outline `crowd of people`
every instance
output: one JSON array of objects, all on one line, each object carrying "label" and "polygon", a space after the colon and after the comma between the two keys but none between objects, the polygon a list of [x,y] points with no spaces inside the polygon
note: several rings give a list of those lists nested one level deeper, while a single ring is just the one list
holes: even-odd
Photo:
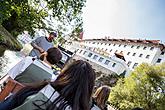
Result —
[{"label": "crowd of people", "polygon": [[[32,56],[28,56],[16,65],[9,71],[7,76],[17,81],[25,86],[17,92],[9,96],[0,103],[0,110],[108,110],[108,106],[107,102],[110,92],[110,87],[106,86],[102,86],[97,89],[94,94],[95,78],[95,72],[91,65],[87,61],[79,60],[75,60],[70,63],[66,64],[59,73],[54,73],[51,69],[52,66],[60,61],[62,57],[60,50],[52,45],[52,40],[57,37],[56,33],[50,33],[50,35],[48,38],[46,37],[37,38],[36,40],[31,43],[34,48],[30,54]],[[46,70],[49,70],[49,72],[41,73],[40,68],[35,71],[31,66],[32,69],[30,69],[30,65],[34,64],[34,61]],[[50,75],[46,74],[50,73]],[[34,57],[37,56],[37,58]],[[37,73],[37,78],[36,76]]]}]

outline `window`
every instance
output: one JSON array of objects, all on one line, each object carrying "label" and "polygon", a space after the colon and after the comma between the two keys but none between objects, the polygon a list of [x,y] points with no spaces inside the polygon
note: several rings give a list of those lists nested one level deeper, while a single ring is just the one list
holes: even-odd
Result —
[{"label": "window", "polygon": [[109,46],[111,45],[110,43]]},{"label": "window", "polygon": [[119,53],[123,53],[123,51],[122,51]]},{"label": "window", "polygon": [[80,53],[84,50],[80,50],[80,52],[78,53]]},{"label": "window", "polygon": [[119,75],[123,77],[124,77],[127,71],[125,70]]},{"label": "window", "polygon": [[102,62],[104,58],[100,57],[101,58],[97,61]]},{"label": "window", "polygon": [[134,52],[132,56],[135,56],[137,54],[135,53]]},{"label": "window", "polygon": [[90,53],[89,52],[88,57],[90,57],[94,54]]},{"label": "window", "polygon": [[146,50],[147,47],[143,47],[143,50]]},{"label": "window", "polygon": [[112,49],[109,51],[112,52]]},{"label": "window", "polygon": [[157,63],[160,63],[161,61],[161,59],[159,59],[158,58]]},{"label": "window", "polygon": [[109,59],[108,61],[107,59],[104,64],[107,65],[110,63]]},{"label": "window", "polygon": [[125,48],[127,45],[124,45]]},{"label": "window", "polygon": [[147,55],[146,58],[149,59],[150,55]]},{"label": "window", "polygon": [[94,42],[91,44],[95,44],[95,42]]},{"label": "window", "polygon": [[103,44],[102,42],[101,45]]},{"label": "window", "polygon": [[129,52],[126,54],[129,55],[131,53]]},{"label": "window", "polygon": [[112,45],[115,46],[117,44]]},{"label": "window", "polygon": [[131,46],[132,49],[134,46]]},{"label": "window", "polygon": [[99,43],[100,42],[96,43],[99,44]]},{"label": "window", "polygon": [[143,55],[144,54],[140,54],[139,57],[142,57]]},{"label": "window", "polygon": [[161,52],[161,55],[164,55],[165,52]]},{"label": "window", "polygon": [[107,43],[104,44],[107,45]]},{"label": "window", "polygon": [[93,59],[97,59],[98,57],[98,55],[94,55]]},{"label": "window", "polygon": [[134,69],[138,64],[139,63],[135,63],[132,68]]},{"label": "window", "polygon": [[115,52],[116,53],[118,50],[115,51]]},{"label": "window", "polygon": [[113,63],[112,67],[115,67],[116,65],[116,63]]},{"label": "window", "polygon": [[84,51],[83,55],[85,55],[87,52],[88,51]]},{"label": "window", "polygon": [[137,46],[137,49],[141,48],[139,47],[141,46]]},{"label": "window", "polygon": [[150,50],[153,50],[154,48],[155,47],[151,47]]},{"label": "window", "polygon": [[119,48],[121,45],[122,44],[119,44]]},{"label": "window", "polygon": [[127,64],[129,68],[129,66],[130,66],[132,62],[130,61],[129,60]]},{"label": "window", "polygon": [[105,49],[106,52],[108,49]]}]

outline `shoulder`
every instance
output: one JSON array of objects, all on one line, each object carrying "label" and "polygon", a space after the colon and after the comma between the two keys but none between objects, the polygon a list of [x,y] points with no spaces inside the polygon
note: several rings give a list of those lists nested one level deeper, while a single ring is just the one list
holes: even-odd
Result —
[{"label": "shoulder", "polygon": [[45,37],[44,36],[40,36],[40,37],[35,38],[34,41],[37,41],[45,39]]},{"label": "shoulder", "polygon": [[21,60],[25,62],[31,61],[29,62],[36,60],[38,58],[30,56],[26,56],[24,59]]}]

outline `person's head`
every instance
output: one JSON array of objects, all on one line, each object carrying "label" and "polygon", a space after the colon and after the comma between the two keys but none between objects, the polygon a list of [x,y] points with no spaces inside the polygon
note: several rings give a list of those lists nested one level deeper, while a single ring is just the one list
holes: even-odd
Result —
[{"label": "person's head", "polygon": [[[64,68],[59,75],[55,81],[50,83],[55,90],[59,92],[60,96],[59,96],[45,109],[48,110],[54,110],[57,106],[58,104],[58,109],[61,110],[65,110],[66,106],[66,101],[65,103],[66,100],[68,105],[69,104],[72,108],[72,110],[90,110],[90,101],[93,90],[95,79],[95,73],[92,68],[90,64],[85,61],[79,60],[78,60],[65,67]],[[39,84],[39,86],[34,86],[26,87],[21,90],[14,95],[15,98],[13,98],[17,104],[18,105],[22,104],[22,103],[25,99],[20,98],[25,94],[32,91],[36,91],[34,92],[36,93],[40,90],[47,84],[49,83],[45,82],[43,84]],[[43,102],[43,104],[47,104],[48,101],[38,100]],[[38,107],[40,108],[41,105],[38,105],[34,102],[33,104]],[[48,100],[50,100],[49,98]],[[65,98],[65,101],[64,100]]]},{"label": "person's head", "polygon": [[108,99],[110,92],[110,87],[106,86],[102,86],[98,88],[94,94],[94,96],[93,97],[98,107],[101,107],[99,108],[104,109],[106,107],[106,103]]},{"label": "person's head", "polygon": [[55,64],[59,62],[60,61],[62,57],[62,53],[61,52],[58,48],[54,47],[53,47],[51,48],[50,48],[45,52],[40,55],[41,60],[44,60],[42,61],[46,60],[51,64]]},{"label": "person's head", "polygon": [[49,35],[48,39],[50,40],[48,41],[53,41],[53,39],[57,37],[57,34],[55,32],[51,32]]},{"label": "person's head", "polygon": [[79,60],[78,60],[69,65],[65,66],[58,77],[57,77],[56,81],[51,84],[64,98],[65,96],[65,98],[71,106],[72,108],[72,110],[88,110],[90,109],[89,104],[93,90],[95,79],[95,73],[92,68],[90,64],[85,61]]}]

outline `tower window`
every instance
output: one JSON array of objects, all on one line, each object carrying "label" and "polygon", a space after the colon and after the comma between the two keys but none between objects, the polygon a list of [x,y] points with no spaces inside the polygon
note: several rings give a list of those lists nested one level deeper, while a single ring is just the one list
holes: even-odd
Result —
[{"label": "tower window", "polygon": [[146,58],[149,59],[150,55],[147,55]]},{"label": "tower window", "polygon": [[154,48],[155,47],[151,47],[150,50],[153,50]]},{"label": "tower window", "polygon": [[147,48],[148,47],[143,47],[143,50],[146,50]]},{"label": "tower window", "polygon": [[110,63],[109,59],[108,61],[107,59],[104,64],[107,65]]},{"label": "tower window", "polygon": [[129,55],[131,53],[129,52],[126,54]]},{"label": "tower window", "polygon": [[142,57],[143,55],[144,54],[140,54],[139,57]]},{"label": "tower window", "polygon": [[157,63],[160,63],[161,61],[161,59],[159,59],[158,58]]},{"label": "tower window", "polygon": [[137,49],[141,48],[139,47],[141,46],[137,46]]},{"label": "tower window", "polygon": [[97,61],[102,62],[104,58],[100,57],[101,58]]},{"label": "tower window", "polygon": [[135,53],[134,52],[132,56],[135,56],[137,54]]},{"label": "tower window", "polygon": [[116,65],[116,63],[113,63],[112,67],[115,67]]},{"label": "tower window", "polygon": [[138,64],[139,63],[135,63],[132,68],[134,69]]}]

